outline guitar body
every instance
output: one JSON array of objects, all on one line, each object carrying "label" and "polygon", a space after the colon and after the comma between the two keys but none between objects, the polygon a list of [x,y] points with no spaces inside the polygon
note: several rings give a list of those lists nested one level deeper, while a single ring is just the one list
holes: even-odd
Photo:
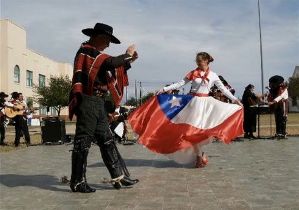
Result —
[{"label": "guitar body", "polygon": [[251,97],[249,97],[248,100],[248,102],[250,106],[254,106],[258,104],[259,101],[258,98],[254,99]]},{"label": "guitar body", "polygon": [[[280,84],[279,84],[277,88],[274,90],[270,91],[270,94],[268,96],[268,102],[273,102],[275,98],[279,96],[284,92],[287,87],[284,83]],[[284,104],[284,108],[286,111],[287,107],[287,100],[281,100],[280,102],[276,103],[273,104],[268,107],[270,107],[270,111],[273,112],[274,112],[274,111],[279,104]]]},{"label": "guitar body", "polygon": [[14,109],[9,107],[5,107],[4,111],[6,116],[9,118],[13,118],[18,115],[23,115],[24,111],[24,108],[22,104],[18,104],[14,106],[18,109],[14,110]]}]

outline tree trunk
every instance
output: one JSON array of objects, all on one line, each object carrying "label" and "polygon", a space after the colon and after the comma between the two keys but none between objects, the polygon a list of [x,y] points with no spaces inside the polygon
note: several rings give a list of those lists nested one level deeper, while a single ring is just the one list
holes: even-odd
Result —
[{"label": "tree trunk", "polygon": [[57,107],[53,107],[56,109],[58,117],[60,117],[61,107],[62,106],[55,106]]},{"label": "tree trunk", "polygon": [[58,115],[58,117],[60,117],[61,107],[59,107],[57,111]]}]

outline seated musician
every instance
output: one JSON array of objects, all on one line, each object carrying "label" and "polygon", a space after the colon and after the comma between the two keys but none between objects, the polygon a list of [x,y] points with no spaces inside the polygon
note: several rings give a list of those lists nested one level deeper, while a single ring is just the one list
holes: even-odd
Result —
[{"label": "seated musician", "polygon": [[[107,113],[109,121],[109,124],[110,128],[114,135],[115,140],[117,140],[119,144],[121,141],[125,140],[125,136],[127,131],[125,121],[127,117],[127,115],[125,112],[125,108],[121,107],[116,107],[112,101],[110,100],[106,100],[105,103],[105,109]],[[122,137],[118,136],[115,132],[115,128],[120,124],[118,123],[123,123],[124,127],[123,135]]]},{"label": "seated musician", "polygon": [[277,139],[282,139],[286,138],[287,133],[286,132],[287,113],[288,99],[288,92],[286,83],[284,82],[284,78],[278,75],[275,75],[269,79],[270,95],[268,99],[269,106],[271,107],[274,112],[275,118],[276,128],[276,132],[275,137],[279,138]]},{"label": "seated musician", "polygon": [[252,139],[256,138],[253,134],[255,131],[256,133],[256,125],[257,111],[255,107],[254,106],[258,104],[259,101],[262,96],[255,93],[254,92],[254,85],[250,84],[245,88],[242,98],[242,101],[244,109],[244,120],[243,124],[244,132],[244,138]]}]

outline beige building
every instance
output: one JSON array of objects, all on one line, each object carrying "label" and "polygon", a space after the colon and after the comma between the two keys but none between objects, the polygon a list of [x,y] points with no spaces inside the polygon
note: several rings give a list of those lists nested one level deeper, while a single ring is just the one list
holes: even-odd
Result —
[{"label": "beige building", "polygon": [[[33,85],[47,85],[47,79],[54,75],[67,75],[72,76],[72,65],[68,63],[62,63],[56,62],[42,55],[27,48],[26,35],[25,29],[17,25],[11,21],[6,19],[0,21],[0,91],[10,94],[14,91],[22,92],[27,99],[32,97],[34,95],[33,90]],[[37,114],[41,115],[46,114],[46,108],[41,108]],[[55,113],[54,109],[50,109],[50,114],[54,115]],[[66,114],[66,110],[62,110],[62,114]],[[38,106],[36,103],[34,106]]]}]

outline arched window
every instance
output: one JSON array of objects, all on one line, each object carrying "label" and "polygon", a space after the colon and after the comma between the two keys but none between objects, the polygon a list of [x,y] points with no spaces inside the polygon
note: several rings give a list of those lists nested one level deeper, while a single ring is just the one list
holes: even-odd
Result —
[{"label": "arched window", "polygon": [[20,69],[18,65],[15,65],[14,70],[14,82],[19,83],[20,83]]}]

